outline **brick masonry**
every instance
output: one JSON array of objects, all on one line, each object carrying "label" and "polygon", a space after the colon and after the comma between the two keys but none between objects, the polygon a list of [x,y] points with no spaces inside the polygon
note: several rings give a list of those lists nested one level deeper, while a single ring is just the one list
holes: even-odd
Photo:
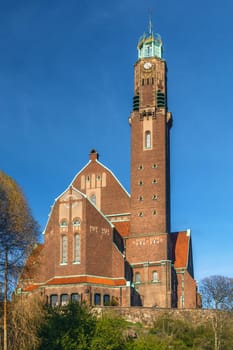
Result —
[{"label": "brick masonry", "polygon": [[[128,194],[111,170],[99,162],[97,152],[93,149],[90,153],[88,163],[75,177],[67,188],[54,202],[44,233],[44,244],[34,251],[27,264],[30,274],[26,273],[26,268],[19,282],[19,289],[25,293],[38,291],[49,299],[53,295],[57,295],[59,301],[65,293],[69,299],[73,294],[79,294],[81,300],[86,300],[92,305],[96,303],[97,295],[102,306],[106,295],[117,304],[124,307],[131,306],[195,308],[197,304],[196,284],[193,275],[190,231],[170,233],[170,215],[169,132],[171,125],[171,113],[167,111],[166,94],[166,61],[155,55],[141,58],[134,65],[134,106],[129,120],[131,128],[131,195]],[[150,45],[155,38],[150,34],[144,45]]]}]

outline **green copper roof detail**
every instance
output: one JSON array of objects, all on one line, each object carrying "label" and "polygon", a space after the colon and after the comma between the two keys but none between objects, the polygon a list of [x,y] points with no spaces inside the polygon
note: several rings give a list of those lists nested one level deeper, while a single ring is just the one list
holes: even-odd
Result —
[{"label": "green copper roof detail", "polygon": [[163,50],[162,40],[160,35],[157,33],[153,33],[152,26],[152,22],[150,18],[149,24],[148,33],[144,33],[142,37],[140,38],[137,46],[138,52],[138,58],[141,59],[141,58],[154,57],[162,58]]}]

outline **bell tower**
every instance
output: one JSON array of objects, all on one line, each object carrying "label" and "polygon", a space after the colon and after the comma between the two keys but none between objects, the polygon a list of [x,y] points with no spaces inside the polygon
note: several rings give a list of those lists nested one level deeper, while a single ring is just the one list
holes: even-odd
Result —
[{"label": "bell tower", "polygon": [[131,127],[131,235],[145,234],[164,233],[169,231],[169,226],[170,216],[169,209],[170,205],[169,192],[169,130],[171,123],[171,114],[167,111],[166,92],[166,63],[162,56],[163,54],[163,47],[161,38],[159,34],[154,34],[152,30],[152,25],[150,20],[148,33],[143,35],[139,40],[137,48],[138,52],[138,59],[134,67],[134,86],[133,109],[129,119]]},{"label": "bell tower", "polygon": [[167,109],[166,88],[166,63],[163,57],[163,47],[160,35],[153,33],[150,20],[148,32],[140,38],[137,46],[138,54],[138,59],[134,66],[134,87],[133,108],[129,120],[131,127],[131,199],[130,222],[130,234],[125,238],[126,246],[126,258],[130,265],[132,274],[131,278],[132,284],[131,305],[137,305],[167,307],[172,307],[172,265],[169,252],[169,223],[170,219],[169,176],[169,132],[172,118]]}]

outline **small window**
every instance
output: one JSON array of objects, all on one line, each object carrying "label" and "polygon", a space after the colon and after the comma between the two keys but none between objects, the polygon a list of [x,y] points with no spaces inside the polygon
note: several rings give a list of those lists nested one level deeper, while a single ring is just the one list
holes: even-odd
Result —
[{"label": "small window", "polygon": [[143,165],[139,165],[138,168],[138,170],[143,170],[144,169]]},{"label": "small window", "polygon": [[68,294],[62,294],[60,298],[60,301],[62,306],[67,305],[69,301],[69,297]]},{"label": "small window", "polygon": [[94,296],[94,304],[97,305],[101,305],[101,294],[99,293],[95,293]]},{"label": "small window", "polygon": [[153,169],[158,168],[158,165],[157,164],[153,164],[152,167]]},{"label": "small window", "polygon": [[103,298],[104,307],[105,306],[109,306],[110,304],[110,295],[106,294],[105,294]]},{"label": "small window", "polygon": [[139,186],[142,186],[143,185],[143,181],[141,179],[138,183]]},{"label": "small window", "polygon": [[62,219],[60,223],[60,226],[63,227],[67,227],[68,225],[68,220],[66,219]]},{"label": "small window", "polygon": [[135,283],[140,283],[141,281],[141,276],[139,272],[136,272],[135,275]]},{"label": "small window", "polygon": [[157,195],[153,195],[152,198],[152,200],[157,200],[158,196],[157,198]]},{"label": "small window", "polygon": [[150,79],[148,77],[147,79],[147,85],[151,84],[150,83]]},{"label": "small window", "polygon": [[145,134],[145,148],[149,149],[150,147],[151,149],[151,132],[150,131],[146,131]]},{"label": "small window", "polygon": [[154,80],[153,76],[151,80],[152,84],[153,86],[154,84]]},{"label": "small window", "polygon": [[152,182],[152,184],[157,184],[157,180],[155,179],[153,179]]},{"label": "small window", "polygon": [[138,199],[139,201],[143,201],[143,196],[139,196]]},{"label": "small window", "polygon": [[67,237],[66,235],[62,235],[61,240],[61,262],[65,264],[66,262],[67,264]]},{"label": "small window", "polygon": [[74,218],[73,221],[73,226],[78,227],[80,227],[81,223],[80,219],[76,218]]},{"label": "small window", "polygon": [[90,179],[90,177],[89,174],[86,178],[86,182],[87,180],[89,183]]},{"label": "small window", "polygon": [[77,302],[75,303],[80,302],[80,298],[81,299],[79,294],[78,293],[74,293],[72,294],[71,295],[71,302],[75,302],[73,303]]},{"label": "small window", "polygon": [[58,306],[58,295],[51,295],[50,298],[50,305],[53,307]]},{"label": "small window", "polygon": [[157,282],[158,280],[158,272],[157,271],[153,271],[152,274],[152,280],[153,282]]},{"label": "small window", "polygon": [[157,211],[155,210],[154,209],[152,214],[155,215],[157,214]]},{"label": "small window", "polygon": [[143,215],[143,212],[139,212],[138,215],[140,217],[144,216]]}]

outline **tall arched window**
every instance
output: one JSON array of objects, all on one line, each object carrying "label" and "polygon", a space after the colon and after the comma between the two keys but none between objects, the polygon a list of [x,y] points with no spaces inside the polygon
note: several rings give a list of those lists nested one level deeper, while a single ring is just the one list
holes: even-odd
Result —
[{"label": "tall arched window", "polygon": [[145,132],[145,148],[151,148],[151,133],[149,130]]},{"label": "tall arched window", "polygon": [[80,235],[77,233],[75,233],[74,238],[74,262],[79,263],[80,261]]},{"label": "tall arched window", "polygon": [[65,264],[66,263],[67,263],[67,237],[66,235],[62,235],[61,240],[61,262]]}]

